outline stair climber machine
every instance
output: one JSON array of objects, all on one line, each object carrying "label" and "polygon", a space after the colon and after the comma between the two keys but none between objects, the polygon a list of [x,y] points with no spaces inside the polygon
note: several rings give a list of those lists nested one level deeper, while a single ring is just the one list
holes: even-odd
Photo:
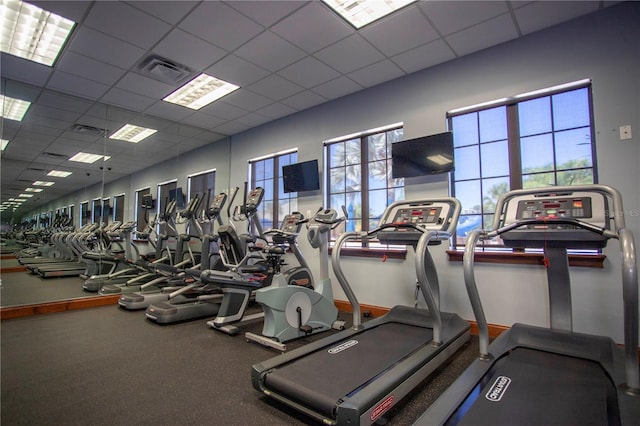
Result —
[{"label": "stair climber machine", "polygon": [[[611,187],[600,185],[580,185],[546,188],[514,190],[501,196],[498,201],[491,231],[474,230],[468,237],[463,262],[465,282],[479,330],[480,355],[458,379],[441,395],[417,421],[417,425],[460,425],[483,424],[544,425],[640,425],[640,379],[638,359],[638,280],[636,255],[633,234],[625,225],[625,213],[620,193]],[[550,321],[550,328],[516,323],[489,344],[488,327],[476,285],[473,256],[478,240],[489,240],[500,236],[507,247],[542,249],[547,273]],[[621,253],[624,336],[624,349],[619,347],[611,338],[575,332],[572,327],[571,290],[567,249],[603,249],[612,238],[618,240]],[[601,282],[603,289],[613,283]]]},{"label": "stair climber machine", "polygon": [[[380,220],[380,225],[371,231],[342,233],[332,251],[332,264],[334,272],[353,309],[353,324],[350,328],[252,366],[252,381],[254,388],[266,395],[325,424],[336,425],[360,425],[383,421],[382,416],[457,351],[469,338],[469,323],[457,315],[440,311],[438,275],[428,247],[449,240],[454,232],[460,212],[460,202],[453,197],[394,202],[386,208]],[[405,306],[395,306],[385,315],[362,323],[359,303],[342,269],[340,252],[347,241],[371,240],[376,238],[383,244],[407,245],[415,250],[415,271],[428,309]]]},{"label": "stair climber machine", "polygon": [[[154,269],[154,265],[162,263],[172,265],[176,263],[178,259],[183,259],[184,241],[180,241],[179,234],[176,228],[176,217],[178,213],[176,210],[177,200],[169,200],[165,205],[165,209],[158,222],[160,229],[164,229],[165,233],[157,234],[156,251],[155,255],[147,261],[136,263],[144,272],[136,277],[130,279],[122,283],[104,283],[99,292],[100,295],[108,295],[124,293],[130,293],[140,291],[141,285],[157,280],[161,281],[165,276],[159,273]],[[174,243],[176,248],[171,248]],[[190,203],[188,207],[193,205]]]},{"label": "stair climber machine", "polygon": [[137,276],[140,272],[139,268],[131,266],[131,262],[137,260],[139,256],[137,247],[133,244],[132,237],[132,233],[136,226],[136,221],[129,221],[122,224],[118,229],[119,239],[124,247],[124,257],[119,254],[96,253],[92,252],[83,253],[82,260],[88,263],[92,262],[96,263],[103,262],[108,265],[113,265],[107,273],[99,274],[92,274],[84,279],[83,286],[83,290],[90,292],[98,292],[102,286],[106,283],[114,284],[118,282],[123,282]]},{"label": "stair climber machine", "polygon": [[[292,250],[300,265],[280,273],[280,264],[274,278],[284,280],[283,284],[262,288],[256,291],[255,300],[262,305],[265,317],[262,335],[248,332],[244,334],[247,339],[284,352],[288,341],[332,329],[344,331],[344,321],[338,320],[338,310],[335,306],[329,273],[328,239],[331,231],[344,222],[345,217],[339,218],[336,210],[320,208],[312,218],[306,219],[299,213],[292,213],[284,218],[282,227],[274,232],[264,232],[277,245]],[[315,283],[296,241],[301,229],[302,224],[306,224],[308,240],[312,247],[318,250],[320,265],[319,280]]]},{"label": "stair climber machine", "polygon": [[[142,285],[139,292],[122,294],[118,301],[119,306],[128,310],[144,309],[151,305],[172,299],[172,303],[185,303],[194,300],[194,288],[198,287],[201,270],[213,268],[212,263],[216,258],[211,249],[212,245],[216,245],[217,236],[213,234],[213,225],[210,226],[210,233],[202,235],[201,253],[200,258],[201,263],[191,268],[181,268],[176,266],[164,265],[157,268],[161,272],[165,272],[168,278],[166,286],[160,288],[153,282]],[[220,215],[227,199],[227,193],[220,193],[214,197],[213,201],[204,212],[207,221],[212,224],[216,221],[222,226]],[[210,299],[215,297],[219,300],[221,295],[212,294]],[[197,294],[202,296],[204,302],[205,294]],[[217,314],[217,310],[208,316]],[[218,253],[217,247],[213,252]]]},{"label": "stair climber machine", "polygon": [[[229,225],[220,226],[218,230],[218,242],[221,265],[217,263],[213,266],[219,269],[208,269],[200,271],[197,281],[172,293],[167,301],[152,304],[147,309],[145,314],[148,319],[156,323],[165,324],[214,316],[222,313],[228,316],[234,313],[241,319],[250,295],[244,301],[245,289],[224,288],[222,284],[250,281],[252,289],[264,285],[270,285],[272,274],[260,247],[255,244],[258,238],[264,240],[263,233],[257,214],[258,208],[264,195],[264,189],[258,187],[248,193],[245,186],[244,201],[238,212],[231,213],[231,206],[238,189],[233,192],[232,199],[227,210],[230,221]],[[246,221],[249,234],[237,235],[233,222]],[[257,228],[257,237],[251,234],[253,227]]]}]

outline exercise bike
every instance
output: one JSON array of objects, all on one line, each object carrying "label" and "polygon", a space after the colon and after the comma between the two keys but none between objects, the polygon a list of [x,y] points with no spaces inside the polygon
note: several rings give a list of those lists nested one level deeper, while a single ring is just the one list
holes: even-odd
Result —
[{"label": "exercise bike", "polygon": [[[249,332],[245,333],[246,339],[285,352],[287,341],[332,329],[343,330],[345,325],[343,321],[338,320],[338,310],[334,303],[329,271],[328,241],[330,232],[342,223],[347,217],[338,217],[338,213],[333,209],[324,209],[320,208],[312,218],[306,220],[299,212],[286,216],[280,229],[276,230],[271,235],[276,248],[280,243],[290,248],[301,265],[281,272],[278,264],[274,265],[276,273],[273,286],[257,289],[254,300],[262,305],[264,313],[264,323],[261,335]],[[296,240],[303,224],[306,224],[308,240],[312,247],[319,250],[320,269],[319,280],[315,284],[306,262],[298,248]],[[281,281],[279,286],[275,280]]]}]

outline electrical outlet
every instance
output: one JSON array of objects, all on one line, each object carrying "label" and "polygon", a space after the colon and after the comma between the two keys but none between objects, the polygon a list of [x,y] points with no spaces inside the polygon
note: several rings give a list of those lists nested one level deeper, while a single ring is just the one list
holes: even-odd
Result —
[{"label": "electrical outlet", "polygon": [[619,130],[620,134],[620,140],[627,140],[632,138],[632,132],[631,125],[623,125],[625,126],[620,126]]}]

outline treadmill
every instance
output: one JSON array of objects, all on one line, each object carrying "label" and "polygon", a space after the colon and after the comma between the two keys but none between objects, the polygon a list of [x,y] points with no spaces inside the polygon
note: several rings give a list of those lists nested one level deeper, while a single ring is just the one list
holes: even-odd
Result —
[{"label": "treadmill", "polygon": [[[478,323],[480,340],[480,356],[417,421],[416,425],[516,424],[521,425],[640,425],[640,390],[638,360],[638,278],[633,235],[625,226],[621,195],[617,190],[603,185],[584,185],[510,191],[499,199],[491,232],[476,230],[469,235],[464,254],[464,276],[471,303]],[[489,345],[488,329],[475,281],[473,254],[478,241],[499,237],[510,247],[543,249],[549,289],[550,328],[515,324]],[[611,238],[619,240],[621,253],[624,311],[624,351],[611,338],[572,332],[571,297],[567,249],[603,249]]]},{"label": "treadmill", "polygon": [[[333,248],[332,263],[335,275],[353,307],[353,327],[251,367],[253,387],[266,395],[325,424],[334,425],[348,425],[369,424],[382,420],[382,416],[457,351],[469,338],[469,323],[457,315],[440,311],[438,276],[428,247],[448,240],[454,232],[461,208],[458,200],[447,197],[441,198],[396,202],[387,207],[381,218],[379,227],[369,232],[349,232],[341,234]],[[386,244],[404,244],[415,249],[415,267],[419,287],[425,299],[428,309],[396,305],[384,316],[362,323],[359,304],[342,270],[340,259],[341,248],[349,241],[375,238]]]}]

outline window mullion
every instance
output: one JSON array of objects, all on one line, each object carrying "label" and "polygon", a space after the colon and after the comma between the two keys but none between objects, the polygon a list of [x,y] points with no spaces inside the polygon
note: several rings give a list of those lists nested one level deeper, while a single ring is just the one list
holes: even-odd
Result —
[{"label": "window mullion", "polygon": [[[361,161],[361,208],[362,230],[369,230],[369,215],[364,212],[369,212],[368,179],[368,154],[367,137],[365,136],[360,138],[360,149],[361,153],[360,157]],[[362,244],[363,247],[368,247],[368,241],[363,239]]]},{"label": "window mullion", "polygon": [[518,109],[517,103],[506,106],[507,120],[507,133],[508,139],[509,161],[510,183],[510,190],[519,189],[523,188],[522,177],[521,154]]},{"label": "window mullion", "polygon": [[276,228],[279,226],[279,219],[278,214],[279,210],[278,206],[279,202],[278,191],[278,175],[280,156],[275,156],[273,162],[274,166],[273,173],[273,187],[272,185],[273,194],[272,207],[273,227]]}]

